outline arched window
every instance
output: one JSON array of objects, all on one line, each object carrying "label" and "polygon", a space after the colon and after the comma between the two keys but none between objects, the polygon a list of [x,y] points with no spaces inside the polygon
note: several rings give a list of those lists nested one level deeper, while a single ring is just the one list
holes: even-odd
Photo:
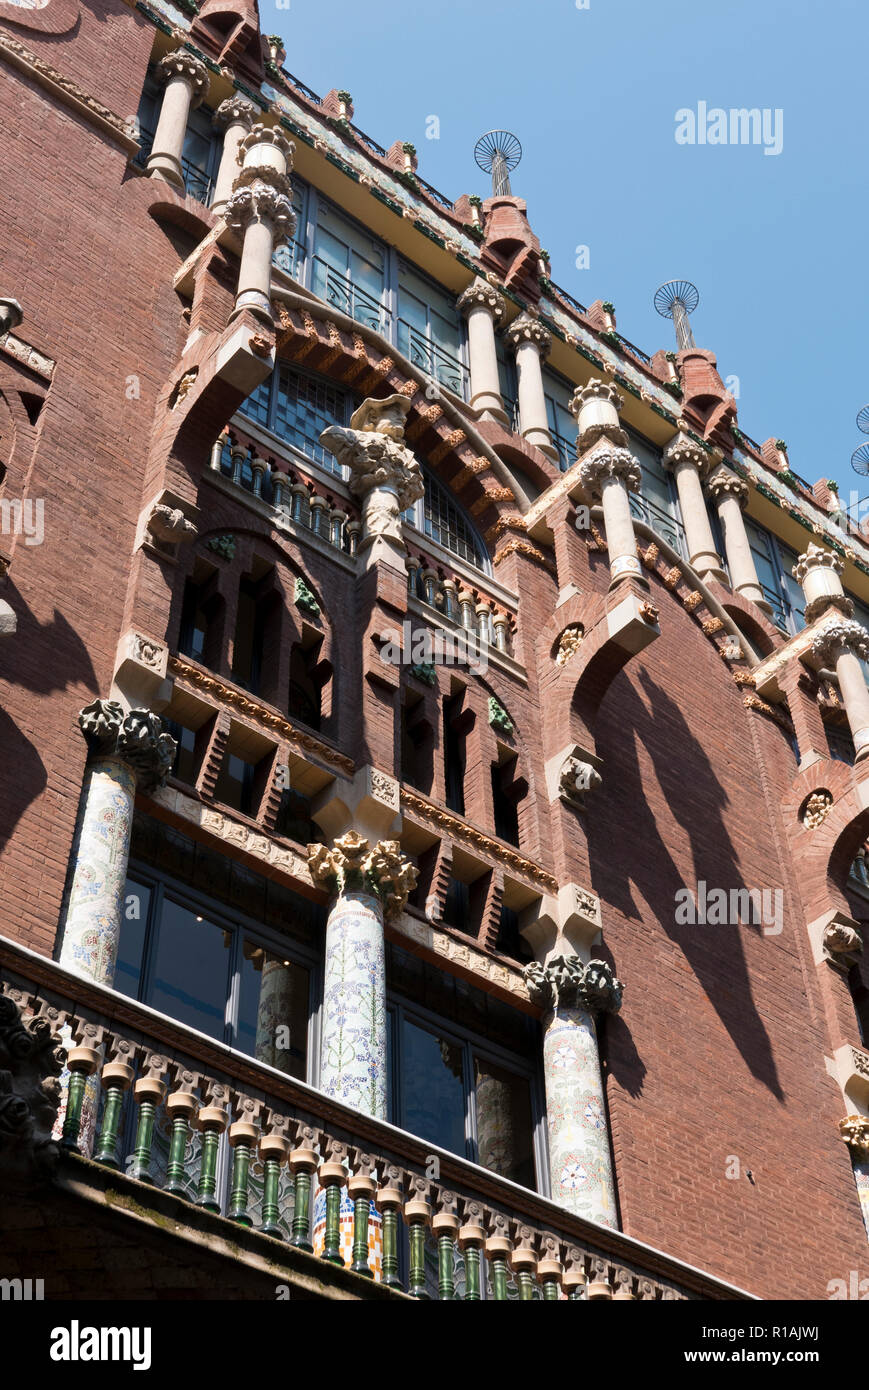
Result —
[{"label": "arched window", "polygon": [[424,496],[404,513],[405,520],[430,538],[478,569],[488,572],[490,568],[487,552],[472,523],[454,497],[425,467],[423,471],[425,487]]}]

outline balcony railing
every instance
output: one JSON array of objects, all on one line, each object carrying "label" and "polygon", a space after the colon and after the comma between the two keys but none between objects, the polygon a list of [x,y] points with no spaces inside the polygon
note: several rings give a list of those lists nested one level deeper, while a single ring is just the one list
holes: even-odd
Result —
[{"label": "balcony railing", "polygon": [[[620,1233],[576,1217],[535,1193],[387,1123],[369,1117],[260,1062],[0,937],[1,990],[16,1003],[24,1018],[41,1017],[75,1041],[61,1146],[112,1171],[145,1212],[155,1187],[171,1194],[177,1204],[174,1220],[179,1229],[224,1219],[227,1243],[240,1228],[261,1235],[264,1259],[277,1262],[288,1244],[326,1288],[328,1264],[352,1264],[352,1271],[420,1299],[507,1300],[724,1300],[748,1295]],[[83,1103],[100,1082],[104,1101],[98,1108]],[[348,1202],[347,1179],[357,1199]]]},{"label": "balcony railing", "polygon": [[684,529],[680,521],[671,514],[655,504],[647,496],[631,493],[630,504],[632,514],[644,522],[685,558],[688,558]]},{"label": "balcony railing", "polygon": [[304,244],[296,240],[292,240],[279,246],[275,251],[273,257],[273,263],[279,268],[296,280],[302,281],[304,273],[304,265],[307,253]]},{"label": "balcony railing", "polygon": [[463,363],[456,357],[430,339],[407,321],[400,318],[398,323],[397,346],[411,362],[433,380],[439,381],[456,395],[465,400],[469,399],[469,375]]},{"label": "balcony railing", "polygon": [[[213,192],[214,181],[204,168],[187,158],[182,158],[181,162],[185,188],[188,195],[194,198],[204,206],[209,206]],[[145,168],[153,146],[154,132],[145,128],[140,128],[139,137],[140,148],[133,161],[136,167]]]},{"label": "balcony railing", "polygon": [[343,274],[337,271],[319,256],[314,256],[312,262],[312,290],[322,299],[356,321],[386,336],[390,336],[391,313],[376,297]]}]

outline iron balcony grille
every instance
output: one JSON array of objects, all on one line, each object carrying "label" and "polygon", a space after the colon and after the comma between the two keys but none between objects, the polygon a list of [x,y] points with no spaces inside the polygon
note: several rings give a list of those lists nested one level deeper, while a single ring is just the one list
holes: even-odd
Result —
[{"label": "iron balcony grille", "polygon": [[688,558],[684,529],[680,521],[671,514],[655,504],[647,497],[641,494],[630,493],[630,506],[632,515],[644,522],[684,558]]},{"label": "iron balcony grille", "polygon": [[[186,193],[205,206],[209,206],[213,192],[214,181],[205,168],[186,158],[182,158],[182,171]],[[153,148],[154,132],[141,126],[139,134],[139,150],[133,160],[134,166],[144,169]]]},{"label": "iron balcony grille", "polygon": [[322,299],[356,321],[385,336],[390,336],[391,312],[376,298],[345,275],[341,274],[320,257],[314,256],[312,260],[312,290]]},{"label": "iron balcony grille", "polygon": [[465,401],[469,398],[469,377],[466,369],[460,360],[432,341],[404,319],[398,319],[397,347],[406,355],[413,365],[419,368],[430,378],[439,382]]},{"label": "iron balcony grille", "polygon": [[275,251],[273,257],[274,265],[295,279],[301,281],[304,273],[304,265],[306,257],[306,248],[302,243],[296,240],[280,245]]}]

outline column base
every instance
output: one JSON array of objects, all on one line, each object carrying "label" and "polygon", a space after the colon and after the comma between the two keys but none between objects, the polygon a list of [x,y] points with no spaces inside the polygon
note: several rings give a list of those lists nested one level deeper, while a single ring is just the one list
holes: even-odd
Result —
[{"label": "column base", "polygon": [[150,156],[146,165],[146,175],[150,178],[161,178],[182,190],[186,189],[181,163],[173,155],[157,153]]}]

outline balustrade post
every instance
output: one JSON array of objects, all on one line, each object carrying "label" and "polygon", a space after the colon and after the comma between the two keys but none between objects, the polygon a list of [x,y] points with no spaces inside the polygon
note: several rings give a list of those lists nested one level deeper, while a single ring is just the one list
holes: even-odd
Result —
[{"label": "balustrade post", "polygon": [[436,1202],[437,1209],[432,1217],[431,1226],[438,1247],[438,1281],[439,1299],[443,1301],[452,1301],[456,1298],[454,1265],[455,1257],[455,1244],[460,1227],[460,1221],[456,1213],[458,1200],[455,1194],[441,1189],[437,1191]]},{"label": "balustrade post", "polygon": [[229,1088],[221,1083],[207,1082],[205,1103],[199,1110],[195,1122],[202,1135],[202,1145],[199,1182],[196,1204],[205,1210],[220,1215],[220,1205],[216,1198],[217,1164],[221,1137],[228,1125],[230,1096]]},{"label": "balustrade post", "polygon": [[431,1209],[428,1199],[428,1184],[422,1179],[415,1177],[410,1181],[410,1189],[413,1194],[404,1204],[404,1216],[408,1228],[409,1250],[409,1295],[421,1301],[427,1301],[429,1297],[425,1282],[425,1233],[431,1221]]},{"label": "balustrade post", "polygon": [[465,1270],[465,1301],[482,1301],[482,1253],[487,1234],[483,1225],[484,1211],[480,1203],[466,1200],[463,1204],[463,1224],[459,1227],[458,1238],[459,1248],[464,1256]]},{"label": "balustrade post", "polygon": [[566,1265],[563,1275],[562,1286],[567,1296],[568,1301],[584,1301],[586,1294],[586,1283],[585,1260],[584,1254],[579,1248],[571,1246],[567,1248]]},{"label": "balustrade post", "polygon": [[309,1252],[313,1250],[310,1234],[312,1182],[318,1161],[316,1147],[320,1137],[318,1131],[304,1125],[298,1125],[296,1133],[296,1147],[290,1152],[289,1165],[294,1179],[294,1200],[292,1230],[290,1244],[299,1249]]},{"label": "balustrade post", "polygon": [[133,1081],[136,1049],[134,1044],[116,1034],[110,1034],[107,1043],[109,1057],[102,1069],[101,1083],[105,1091],[104,1107],[97,1145],[93,1156],[95,1162],[116,1170],[120,1167],[117,1149],[125,1096]]},{"label": "balustrade post", "polygon": [[187,1198],[191,1195],[185,1182],[187,1150],[190,1137],[190,1124],[198,1105],[194,1092],[200,1081],[199,1074],[188,1070],[181,1064],[174,1063],[171,1067],[177,1089],[167,1096],[166,1109],[171,1121],[171,1135],[167,1171],[167,1181],[164,1186],[164,1191]]},{"label": "balustrade post", "polygon": [[258,1123],[264,1102],[237,1093],[236,1106],[240,1118],[228,1127],[228,1140],[233,1152],[231,1179],[230,1206],[227,1215],[229,1219],[246,1228],[251,1228],[253,1223],[248,1211],[250,1166],[253,1152],[259,1134]]},{"label": "balustrade post", "polygon": [[537,1255],[534,1232],[526,1225],[520,1222],[514,1222],[514,1245],[509,1257],[510,1266],[516,1276],[520,1301],[533,1301],[535,1280],[537,1272]]},{"label": "balustrade post", "polygon": [[402,1287],[398,1273],[399,1267],[399,1224],[403,1201],[402,1170],[394,1165],[387,1165],[382,1173],[376,1199],[378,1209],[381,1213],[383,1226],[383,1274],[382,1281],[387,1287],[398,1288]]},{"label": "balustrade post", "polygon": [[506,1301],[508,1296],[508,1263],[512,1250],[512,1243],[509,1238],[507,1218],[499,1213],[489,1213],[489,1228],[491,1233],[485,1241],[484,1249],[490,1273],[494,1301]]},{"label": "balustrade post", "polygon": [[166,1086],[160,1079],[167,1069],[168,1063],[164,1057],[156,1053],[147,1051],[143,1060],[142,1073],[134,1084],[133,1092],[135,1101],[139,1108],[139,1114],[132,1158],[127,1169],[130,1176],[149,1185],[155,1185],[150,1172],[150,1164],[156,1111],[166,1095]]},{"label": "balustrade post", "polygon": [[77,1042],[67,1050],[66,1064],[69,1074],[69,1083],[66,1110],[63,1120],[60,1144],[63,1149],[70,1152],[80,1153],[79,1139],[82,1126],[83,1110],[88,1079],[96,1073],[102,1061],[102,1044],[106,1029],[77,1019],[73,1025],[73,1036]]},{"label": "balustrade post", "polygon": [[354,1172],[347,1182],[348,1194],[353,1207],[352,1271],[367,1278],[375,1278],[369,1263],[369,1219],[376,1188],[376,1184],[371,1176],[375,1161],[370,1155],[354,1150],[353,1162]]},{"label": "balustrade post", "polygon": [[263,1162],[264,1174],[262,1209],[262,1222],[259,1228],[260,1232],[282,1241],[285,1235],[279,1224],[280,1210],[279,1197],[280,1171],[289,1154],[290,1144],[286,1132],[291,1121],[286,1117],[269,1110],[267,1121],[267,1131],[260,1135],[259,1152]]},{"label": "balustrade post", "polygon": [[561,1243],[556,1235],[547,1232],[541,1239],[541,1255],[537,1267],[537,1273],[542,1289],[543,1301],[556,1301],[560,1299],[564,1272],[560,1257]]},{"label": "balustrade post", "polygon": [[347,1174],[344,1161],[348,1147],[331,1139],[328,1145],[328,1160],[319,1164],[318,1179],[322,1192],[323,1219],[319,1219],[319,1213],[315,1207],[315,1249],[322,1239],[323,1248],[319,1251],[320,1257],[328,1262],[341,1266],[345,1264],[340,1247],[340,1223],[342,1190],[347,1180]]}]

